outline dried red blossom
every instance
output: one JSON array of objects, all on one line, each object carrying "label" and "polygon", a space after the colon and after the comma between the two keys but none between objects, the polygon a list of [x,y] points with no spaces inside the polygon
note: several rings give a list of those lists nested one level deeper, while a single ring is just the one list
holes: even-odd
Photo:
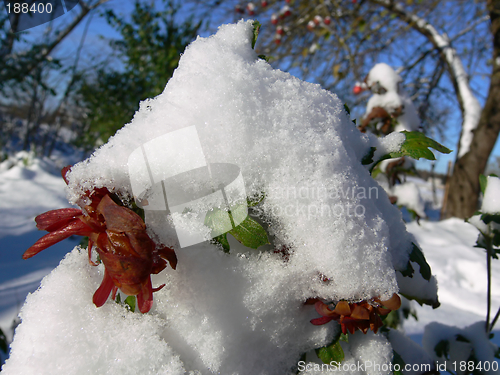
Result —
[{"label": "dried red blossom", "polygon": [[[105,188],[100,188],[87,195],[92,202],[81,209],[67,208],[50,211],[36,217],[37,229],[49,231],[23,254],[23,259],[28,259],[45,249],[73,235],[89,236],[88,251],[90,265],[96,265],[91,259],[92,248],[96,250],[105,267],[104,277],[100,286],[93,295],[93,303],[98,307],[103,306],[111,293],[114,300],[118,288],[127,295],[136,295],[138,308],[144,314],[151,309],[153,302],[153,292],[161,289],[164,285],[153,289],[150,275],[158,273],[166,268],[167,260],[175,270],[177,261],[174,250],[165,246],[155,244],[147,233],[145,224],[141,217],[131,210],[116,203],[112,197],[119,200]],[[63,177],[67,183],[66,177],[69,167],[62,169]]]},{"label": "dried red blossom", "polygon": [[365,301],[354,303],[349,303],[345,301],[338,302],[333,310],[328,309],[328,305],[319,300],[315,301],[315,309],[322,317],[313,319],[310,322],[315,325],[322,325],[334,320],[341,324],[342,333],[346,334],[348,331],[352,334],[358,329],[366,334],[371,329],[375,334],[383,324],[380,315],[386,315],[392,311],[398,309],[401,305],[401,299],[395,292],[390,299],[385,301],[381,301],[376,297],[369,302]]}]

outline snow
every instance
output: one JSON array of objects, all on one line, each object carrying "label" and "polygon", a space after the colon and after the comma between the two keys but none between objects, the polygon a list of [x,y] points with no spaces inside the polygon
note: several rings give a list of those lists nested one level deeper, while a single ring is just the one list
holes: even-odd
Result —
[{"label": "snow", "polygon": [[[329,342],[337,329],[335,325],[313,326],[308,322],[317,316],[313,306],[302,306],[307,297],[362,299],[397,290],[394,268],[405,268],[409,249],[404,245],[414,237],[407,233],[399,212],[359,162],[371,146],[397,148],[401,141],[396,135],[380,141],[359,133],[345,116],[340,100],[316,86],[301,82],[257,59],[249,47],[250,23],[222,27],[215,37],[196,40],[182,57],[180,67],[161,96],[143,103],[133,121],[90,159],[76,166],[70,176],[69,200],[80,203],[85,190],[102,186],[112,188],[126,200],[134,196],[127,163],[129,155],[142,145],[161,136],[195,125],[207,164],[221,162],[237,165],[241,169],[247,194],[267,192],[260,214],[267,220],[278,244],[287,244],[294,250],[287,263],[271,252],[251,251],[230,238],[231,254],[225,254],[207,242],[183,248],[176,242],[175,233],[161,230],[166,221],[149,212],[149,224],[163,242],[175,245],[179,261],[177,270],[168,269],[153,277],[153,285],[168,284],[154,295],[155,304],[149,314],[132,313],[110,300],[99,309],[92,304],[92,295],[102,279],[103,267],[89,267],[85,252],[76,247],[42,283],[42,287],[26,299],[10,358],[2,369],[5,374],[158,373],[286,374],[302,354]],[[455,218],[438,223],[423,221],[407,225],[409,230],[419,242],[438,281],[441,306],[438,310],[414,305],[420,321],[409,320],[404,327],[409,334],[422,334],[424,325],[434,320],[464,328],[485,317],[485,280],[476,276],[485,274],[484,253],[473,248],[478,232],[473,226]],[[9,216],[19,221],[14,227],[7,217],[0,222],[0,241],[18,255],[34,241],[32,217],[43,211],[65,206],[62,179],[45,171],[46,165],[35,163],[33,167],[16,166],[0,173],[0,208],[10,208]],[[0,274],[0,297],[7,290],[21,298],[54,264],[42,257],[56,254],[61,259],[58,249],[50,248],[28,261],[16,261],[8,255],[1,267],[9,272],[26,267],[25,278],[20,273]],[[347,364],[369,361],[383,364],[392,361],[392,344],[405,341],[396,333],[385,336],[356,333],[343,345]],[[364,215],[318,215],[319,209],[334,202],[344,209],[359,204],[365,209]],[[13,298],[0,313],[0,326],[7,332],[15,310]],[[500,306],[500,281],[494,277],[492,307]],[[5,242],[11,233],[26,234]],[[493,263],[493,275],[499,275],[499,264]],[[61,244],[66,252],[77,244]],[[330,282],[322,282],[320,274],[329,276]],[[365,197],[375,187],[377,196]],[[169,160],[174,169],[182,164]],[[319,363],[312,356],[306,363]],[[470,336],[483,346],[484,340]]]},{"label": "snow", "polygon": [[393,195],[397,196],[397,204],[408,208],[414,211],[422,218],[426,218],[425,208],[425,204],[420,194],[420,190],[416,184],[412,182],[406,182],[406,183],[395,185],[392,188]]},{"label": "snow", "polygon": [[[359,162],[375,141],[366,135],[360,134],[348,118],[339,99],[319,86],[301,81],[281,71],[273,70],[267,62],[258,58],[251,47],[252,23],[241,23],[236,26],[222,26],[215,37],[199,38],[187,48],[176,71],[161,95],[143,103],[130,124],[123,128],[88,160],[75,166],[69,174],[69,197],[72,202],[80,202],[86,190],[103,186],[115,191],[126,200],[136,195],[130,181],[129,165],[130,155],[144,147],[150,164],[159,164],[150,170],[155,184],[188,169],[203,168],[199,160],[205,158],[205,164],[224,163],[238,166],[244,178],[246,194],[251,196],[265,191],[266,197],[259,212],[260,218],[269,224],[277,242],[293,249],[293,256],[285,269],[279,261],[266,260],[275,275],[272,283],[278,296],[290,280],[295,280],[297,298],[304,299],[312,295],[328,299],[368,299],[379,295],[389,299],[397,289],[394,269],[405,269],[412,240],[406,232],[398,211],[390,203],[383,192],[375,198],[364,193],[379,187]],[[180,238],[164,231],[165,219],[149,216],[148,226],[165,245],[176,246]],[[168,137],[167,147],[152,160],[147,150],[150,144],[163,137]],[[195,126],[199,144],[189,146],[183,134]],[[178,148],[188,150],[180,157],[173,151],[171,137],[178,140]],[[319,273],[334,281],[327,285],[314,278]],[[178,224],[187,223],[174,214],[172,218]],[[272,285],[270,280],[264,283],[263,291]],[[196,229],[194,225],[190,228],[182,228],[189,232]],[[298,198],[297,192],[306,192]]]},{"label": "snow", "polygon": [[368,114],[376,107],[382,107],[390,114],[396,112],[401,108],[402,112],[400,116],[396,116],[397,123],[395,127],[395,132],[408,131],[417,131],[420,126],[420,121],[416,110],[410,98],[399,86],[402,81],[401,77],[396,73],[392,67],[384,63],[377,63],[370,71],[367,76],[366,81],[367,86],[373,89],[375,86],[379,86],[385,90],[385,92],[375,92],[370,98],[367,104],[366,114]]},{"label": "snow", "polygon": [[[443,362],[444,356],[438,356],[435,350],[436,345],[443,340],[448,340],[450,344],[449,349],[450,359],[445,361],[448,369],[452,369],[456,368],[456,364],[465,362],[469,360],[469,356],[473,353],[479,362],[483,364],[488,361],[490,365],[495,361],[494,353],[498,350],[498,346],[494,344],[488,339],[488,335],[484,329],[485,321],[480,321],[462,329],[453,326],[449,326],[434,322],[428,325],[425,330],[423,341],[423,345],[427,352],[433,354],[432,356],[435,361]],[[487,373],[500,373],[492,369]],[[462,336],[462,340],[456,339],[457,335]]]},{"label": "snow", "polygon": [[492,176],[487,176],[487,183],[482,203],[481,210],[484,213],[496,214],[500,213],[500,178]]},{"label": "snow", "polygon": [[364,335],[358,331],[354,335],[350,335],[348,343],[341,341],[341,345],[345,355],[344,359],[338,368],[334,363],[325,364],[316,356],[315,352],[307,353],[306,361],[300,362],[298,369],[300,374],[309,375],[316,375],[334,372],[339,374],[352,375],[363,375],[367,374],[374,375],[387,375],[391,374],[390,368],[393,355],[393,350],[388,340],[384,336],[374,335],[372,331]]}]

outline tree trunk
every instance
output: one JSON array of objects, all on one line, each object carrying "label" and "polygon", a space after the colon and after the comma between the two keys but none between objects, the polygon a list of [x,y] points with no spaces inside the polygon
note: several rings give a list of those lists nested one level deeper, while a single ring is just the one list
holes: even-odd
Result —
[{"label": "tree trunk", "polygon": [[493,68],[488,96],[477,127],[473,133],[473,138],[468,152],[456,160],[450,183],[450,190],[448,200],[448,207],[445,217],[453,217],[466,218],[472,216],[476,210],[480,191],[479,180],[480,174],[484,173],[489,156],[497,140],[500,130],[500,87],[500,0],[488,0],[487,5],[491,22],[491,31],[493,35]]}]

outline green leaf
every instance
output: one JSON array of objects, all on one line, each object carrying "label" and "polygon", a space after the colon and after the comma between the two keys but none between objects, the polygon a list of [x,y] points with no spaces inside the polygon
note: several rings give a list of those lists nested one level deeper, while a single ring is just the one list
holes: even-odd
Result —
[{"label": "green leaf", "polygon": [[393,371],[394,375],[402,375],[402,369],[404,369],[406,365],[406,364],[400,355],[394,350],[393,351],[393,357],[392,362],[393,366],[391,367],[395,368],[396,366],[394,365],[398,365],[399,370],[395,370]]},{"label": "green leaf", "polygon": [[123,301],[121,301],[121,297],[120,293],[117,293],[115,300],[115,302],[123,306],[128,310],[132,312],[135,312],[136,302],[136,297],[134,296],[129,296]]},{"label": "green leaf", "polygon": [[396,329],[400,327],[401,325],[401,321],[400,317],[399,312],[398,310],[393,310],[395,311],[391,311],[388,315],[381,316],[381,318],[385,326],[388,327]]},{"label": "green leaf", "polygon": [[413,243],[412,242],[413,248],[413,249],[411,253],[410,254],[410,260],[416,263],[420,266],[420,272],[424,279],[428,281],[429,281],[432,275],[431,273],[431,269],[425,258],[425,257],[420,249]]},{"label": "green leaf", "polygon": [[430,160],[436,160],[433,152],[428,149],[431,148],[439,152],[448,154],[452,151],[439,143],[425,136],[422,132],[414,131],[415,132],[402,131],[406,138],[402,145],[399,152],[394,152],[389,154],[391,158],[395,158],[403,156],[408,156],[412,158],[417,160],[423,158]]},{"label": "green leaf", "polygon": [[368,165],[372,163],[373,163],[373,157],[376,150],[376,147],[370,147],[370,148],[367,154],[363,157],[361,161],[362,165]]},{"label": "green leaf", "polygon": [[412,132],[402,131],[405,136],[405,140],[402,144],[399,151],[383,155],[381,158],[374,162],[370,169],[370,173],[372,173],[375,167],[382,161],[391,158],[398,158],[403,156],[407,156],[417,160],[423,158],[430,160],[436,160],[433,152],[428,149],[432,148],[439,152],[448,154],[452,152],[449,149],[437,142],[427,137],[423,133],[416,131]]},{"label": "green leaf", "polygon": [[224,252],[229,253],[230,251],[230,246],[227,238],[227,234],[225,233],[223,234],[213,238],[212,241],[217,244],[219,244],[222,248]]},{"label": "green leaf", "polygon": [[254,49],[258,36],[261,26],[260,22],[256,21],[254,21],[253,24],[253,32],[252,45],[252,49]]},{"label": "green leaf", "polygon": [[134,296],[128,296],[124,301],[125,306],[132,312],[135,312],[136,302],[136,297]]},{"label": "green leaf", "polygon": [[348,334],[346,334],[340,333],[339,340],[346,342],[349,342],[348,338],[349,338]]},{"label": "green leaf", "polygon": [[448,340],[441,340],[435,347],[434,349],[437,356],[440,357],[448,358],[449,348],[450,350],[450,344]]},{"label": "green leaf", "polygon": [[7,339],[5,335],[1,329],[0,330],[0,350],[7,354],[8,348],[7,343]]},{"label": "green leaf", "polygon": [[470,343],[470,340],[463,336],[464,335],[458,334],[457,334],[455,339],[457,340],[455,341],[461,342]]},{"label": "green leaf", "polygon": [[329,364],[333,361],[339,364],[344,360],[345,356],[339,340],[329,345],[315,350],[317,355],[321,360],[324,364]]},{"label": "green leaf", "polygon": [[404,277],[408,277],[412,278],[414,273],[414,268],[412,266],[410,261],[408,261],[407,268],[404,270],[399,272],[401,272],[401,273]]},{"label": "green leaf", "polygon": [[400,294],[406,298],[406,299],[416,301],[420,306],[427,305],[433,307],[433,309],[434,309],[440,306],[440,304],[438,300],[420,298],[413,296],[410,295],[406,293],[401,293],[400,291]]},{"label": "green leaf", "polygon": [[259,247],[270,243],[266,232],[263,227],[249,216],[236,227],[228,232],[237,240],[245,246],[255,249]]},{"label": "green leaf", "polygon": [[[234,223],[232,217],[231,212],[223,209],[215,208],[207,212],[204,222],[204,225],[212,229],[212,235],[226,232],[228,228],[231,228]],[[236,206],[235,208],[236,212],[238,209]]]},{"label": "green leaf", "polygon": [[492,222],[496,222],[494,223],[500,224],[500,214],[482,214],[481,216],[481,220],[486,224],[490,224]]},{"label": "green leaf", "polygon": [[346,111],[349,116],[350,114],[350,109],[347,104],[344,103],[344,108]]},{"label": "green leaf", "polygon": [[259,194],[251,197],[247,197],[247,206],[250,207],[254,207],[258,205],[263,201],[265,197],[265,193],[261,193]]},{"label": "green leaf", "polygon": [[481,174],[480,174],[479,178],[480,186],[481,191],[484,196],[484,194],[486,189],[487,181],[487,177],[485,175]]}]

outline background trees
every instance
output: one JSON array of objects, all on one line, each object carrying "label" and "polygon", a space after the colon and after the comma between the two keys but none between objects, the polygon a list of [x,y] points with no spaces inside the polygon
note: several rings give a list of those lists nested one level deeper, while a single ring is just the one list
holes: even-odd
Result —
[{"label": "background trees", "polygon": [[113,10],[109,10],[104,14],[110,26],[120,33],[121,38],[109,41],[118,63],[109,64],[109,60],[100,65],[92,74],[86,76],[79,89],[80,105],[87,109],[87,122],[90,135],[98,133],[104,142],[120,128],[131,120],[134,113],[139,107],[139,102],[160,94],[177,66],[181,54],[189,43],[196,37],[200,24],[187,20],[179,25],[174,21],[178,8],[170,2],[161,10],[156,10],[153,4],[135,1],[130,21],[120,18]]},{"label": "background trees", "polygon": [[[186,15],[183,21],[179,23],[178,6],[175,1],[138,1],[117,5],[105,0],[93,0],[88,2],[80,1],[80,6],[43,29],[43,35],[35,35],[29,32],[13,33],[5,13],[0,14],[0,56],[0,141],[3,155],[19,149],[32,150],[41,155],[50,155],[57,141],[61,139],[60,129],[69,128],[76,143],[88,150],[93,150],[97,138],[104,141],[124,124],[130,121],[141,100],[158,95],[161,91],[177,66],[180,55],[190,41],[196,37],[200,23],[195,23]],[[87,43],[89,33],[94,41],[100,33],[115,33],[119,36],[113,40],[102,36],[110,48],[104,51],[97,51]],[[76,43],[66,39],[82,23]],[[103,20],[108,24],[97,31],[92,21]]]},{"label": "background trees", "polygon": [[[30,148],[32,143],[49,155],[61,127],[74,127],[79,139],[92,147],[97,136],[105,140],[131,118],[140,100],[159,94],[175,68],[179,55],[200,29],[201,23],[193,20],[206,20],[207,29],[244,17],[258,19],[263,25],[257,46],[258,52],[269,57],[273,65],[309,81],[316,82],[338,94],[353,110],[353,117],[361,117],[368,94],[355,97],[352,92],[355,81],[361,81],[376,62],[386,62],[397,68],[413,101],[418,109],[424,130],[457,150],[457,161],[453,173],[447,216],[469,217],[475,209],[479,192],[478,177],[484,170],[498,135],[494,102],[498,102],[494,81],[497,52],[492,41],[499,28],[494,26],[498,9],[498,0],[479,1],[459,0],[314,0],[264,0],[249,2],[236,0],[140,1],[121,3],[119,9],[127,11],[119,14],[107,0],[87,0],[73,10],[66,23],[54,27],[51,23],[42,35],[35,39],[28,34],[14,34],[8,30],[9,24],[5,14],[0,15],[0,106],[4,115],[0,139],[4,147],[16,128],[12,121],[6,121],[4,117],[21,115],[26,124],[19,140],[23,148]],[[82,65],[79,59],[85,49],[77,47],[76,57],[62,59],[56,50],[85,18],[89,22],[93,9],[100,9],[109,27],[120,35],[109,43],[112,54],[93,64]],[[461,139],[454,146],[445,138],[454,133]],[[42,123],[57,124],[49,131],[42,132]],[[84,46],[86,33],[82,32],[80,46]]]},{"label": "background trees", "polygon": [[[479,194],[478,176],[483,171],[498,134],[491,124],[491,115],[485,115],[484,123],[489,130],[487,137],[477,138],[481,106],[487,96],[485,83],[489,81],[492,50],[489,18],[494,10],[496,1],[489,1],[487,10],[485,2],[423,0],[419,1],[369,0],[263,1],[244,4],[237,1],[227,0],[212,2],[207,6],[220,13],[213,18],[217,24],[221,15],[231,11],[236,19],[243,16],[259,19],[263,25],[259,47],[261,53],[271,56],[274,64],[303,78],[320,83],[335,92],[354,109],[358,117],[362,113],[361,104],[365,98],[356,99],[350,94],[355,81],[361,81],[374,63],[384,61],[398,68],[418,109],[425,131],[443,136],[446,122],[462,132],[456,148],[457,158],[447,215],[467,218],[474,212]],[[459,112],[462,118],[461,122],[453,113]],[[488,97],[496,95],[490,91]],[[465,156],[472,161],[465,162]]]}]

